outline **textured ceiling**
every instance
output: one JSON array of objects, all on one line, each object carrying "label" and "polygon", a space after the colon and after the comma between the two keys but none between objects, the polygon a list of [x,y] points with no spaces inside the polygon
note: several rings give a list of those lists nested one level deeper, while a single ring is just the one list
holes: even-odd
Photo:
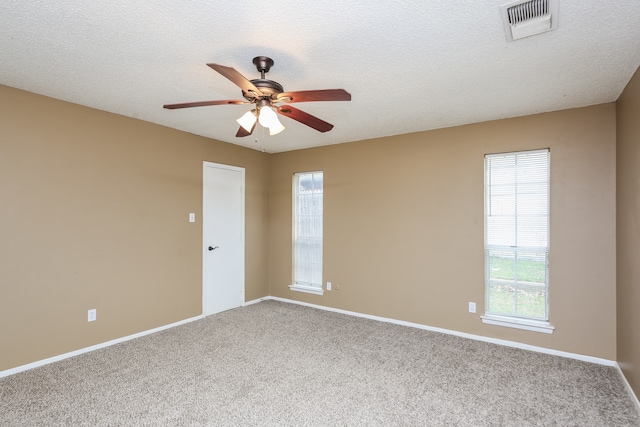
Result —
[{"label": "textured ceiling", "polygon": [[[267,152],[279,152],[616,101],[640,63],[640,0],[559,0],[558,30],[507,43],[499,7],[508,0],[419,0],[375,1],[309,0],[290,1],[138,0],[57,0],[53,1],[3,0],[0,4],[0,84],[139,119]],[[251,61],[257,55],[271,56],[276,63],[266,77],[281,83],[286,91],[343,88],[352,93],[352,102],[313,102],[294,105],[335,125],[332,131],[323,134],[285,117],[280,117],[287,130],[272,137],[259,126],[251,137],[236,138],[237,119],[250,108],[245,105],[210,106],[177,110],[162,109],[163,104],[196,101],[241,98],[241,90],[206,65],[209,61],[233,67],[249,79],[260,77]]]}]

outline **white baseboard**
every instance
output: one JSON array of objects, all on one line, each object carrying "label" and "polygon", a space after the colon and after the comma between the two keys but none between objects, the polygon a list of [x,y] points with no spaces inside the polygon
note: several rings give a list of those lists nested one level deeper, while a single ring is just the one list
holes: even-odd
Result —
[{"label": "white baseboard", "polygon": [[634,391],[627,379],[618,363],[616,363],[616,367],[628,391],[636,405],[639,413],[640,411],[640,401]]},{"label": "white baseboard", "polygon": [[[323,310],[364,318],[437,332],[490,343],[573,359],[609,366],[617,367],[627,387],[640,408],[640,404],[637,397],[634,393],[619,367],[616,361],[540,347],[517,342],[487,337],[471,334],[409,322],[329,307],[277,297],[268,296],[243,303],[243,307],[258,303],[267,300],[272,300],[301,305]],[[201,319],[205,316],[200,315],[194,317],[156,328],[70,352],[13,368],[0,372],[0,378],[62,360],[85,353],[110,346],[157,332],[194,321]]]},{"label": "white baseboard", "polygon": [[417,328],[430,331],[437,332],[490,343],[552,355],[594,363],[607,366],[617,366],[617,362],[611,360],[557,350],[525,344],[517,342],[493,338],[466,333],[404,321],[339,309],[282,298],[268,296],[260,300],[273,300],[301,305],[328,311],[379,321]]},{"label": "white baseboard", "polygon": [[167,325],[144,331],[91,346],[45,359],[34,362],[6,370],[0,372],[0,378],[4,377],[35,368],[82,354],[107,347],[147,335],[201,319],[204,317],[202,315],[190,318]]},{"label": "white baseboard", "polygon": [[[15,374],[69,358],[103,348],[127,341],[164,330],[204,318],[206,316],[201,315],[156,328],[109,341],[63,354],[5,370],[0,372],[0,378]],[[269,298],[267,297],[244,302],[241,306],[248,306],[262,301]]]},{"label": "white baseboard", "polygon": [[242,305],[243,307],[255,304],[271,298],[269,297],[262,297],[264,298],[260,298],[244,302]]}]

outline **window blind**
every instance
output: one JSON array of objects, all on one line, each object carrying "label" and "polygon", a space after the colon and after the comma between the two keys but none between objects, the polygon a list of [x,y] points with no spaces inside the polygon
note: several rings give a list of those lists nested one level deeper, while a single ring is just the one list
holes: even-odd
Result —
[{"label": "window blind", "polygon": [[486,313],[538,320],[548,320],[549,181],[549,149],[532,151],[485,155],[485,269]]},{"label": "window blind", "polygon": [[309,173],[299,173],[295,175],[294,184],[295,201],[294,206],[295,221],[294,228],[294,280],[296,284],[318,287],[322,288],[322,258],[323,236],[323,172],[311,172]]}]

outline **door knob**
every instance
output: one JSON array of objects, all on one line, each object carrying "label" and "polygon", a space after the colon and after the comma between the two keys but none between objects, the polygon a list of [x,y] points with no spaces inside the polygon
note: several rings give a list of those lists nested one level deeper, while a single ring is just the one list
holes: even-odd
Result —
[{"label": "door knob", "polygon": [[214,247],[210,246],[208,248],[209,251],[212,251],[219,248],[219,246]]}]

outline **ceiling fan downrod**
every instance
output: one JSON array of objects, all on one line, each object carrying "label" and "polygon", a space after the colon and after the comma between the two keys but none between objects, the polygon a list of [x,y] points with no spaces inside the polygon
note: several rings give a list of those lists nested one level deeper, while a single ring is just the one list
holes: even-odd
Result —
[{"label": "ceiling fan downrod", "polygon": [[[257,69],[261,74],[261,78],[249,80],[253,85],[259,89],[262,94],[262,98],[268,99],[272,98],[276,94],[284,92],[283,86],[277,82],[265,78],[265,75],[270,69],[274,65],[274,61],[270,58],[265,56],[258,56],[253,59],[253,62]],[[243,93],[243,96],[250,101],[257,98],[253,93]]]},{"label": "ceiling fan downrod", "polygon": [[270,58],[265,56],[258,56],[253,59],[253,63],[261,74],[261,79],[265,79],[265,74],[269,72],[270,68],[274,65],[274,61]]}]

